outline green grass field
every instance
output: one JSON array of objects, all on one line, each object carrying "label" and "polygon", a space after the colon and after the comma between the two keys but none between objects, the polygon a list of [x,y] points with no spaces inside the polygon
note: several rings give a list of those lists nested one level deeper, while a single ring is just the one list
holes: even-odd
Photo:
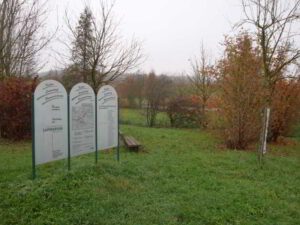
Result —
[{"label": "green grass field", "polygon": [[119,225],[196,224],[263,224],[289,224],[293,225],[300,224],[300,146],[299,142],[290,147],[278,146],[271,146],[270,152],[267,156],[263,169],[258,166],[255,153],[249,152],[230,151],[225,149],[219,149],[219,141],[209,134],[198,130],[193,130],[158,128],[148,128],[129,125],[122,125],[122,131],[133,136],[143,143],[145,149],[140,153],[131,153],[122,149],[120,163],[116,162],[114,152],[101,152],[98,165],[94,164],[94,154],[86,155],[72,159],[72,170],[68,173],[66,161],[54,162],[38,167],[38,178],[34,181],[30,180],[31,170],[31,149],[29,141],[15,144],[2,141],[0,145],[0,225],[20,224],[29,225],[84,225],[106,225],[115,224]]},{"label": "green grass field", "polygon": [[300,125],[296,126],[295,126],[293,130],[292,137],[298,139],[300,142]]},{"label": "green grass field", "polygon": [[[141,126],[147,126],[146,121],[145,111],[141,110],[133,109],[129,109],[125,108],[120,110],[120,122],[123,124]],[[168,117],[166,113],[162,112],[160,112],[157,114],[156,123],[155,127],[170,127],[170,122]]]}]

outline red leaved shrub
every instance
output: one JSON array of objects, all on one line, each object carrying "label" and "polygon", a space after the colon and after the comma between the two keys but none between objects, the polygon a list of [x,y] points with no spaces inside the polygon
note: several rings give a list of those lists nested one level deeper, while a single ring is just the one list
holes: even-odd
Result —
[{"label": "red leaved shrub", "polygon": [[269,141],[273,141],[276,142],[279,136],[284,136],[288,135],[292,128],[295,123],[299,120],[300,114],[300,81],[294,80],[279,80],[275,86],[275,90],[272,99],[272,103],[271,116],[269,137]]},{"label": "red leaved shrub", "polygon": [[31,105],[32,93],[35,88],[36,84],[36,79],[25,78],[15,77],[10,78],[6,78],[0,81],[0,137],[14,140],[18,140],[22,139],[29,138],[31,134]]},{"label": "red leaved shrub", "polygon": [[167,108],[167,113],[169,117],[170,121],[172,127],[185,127],[189,128],[198,127],[200,126],[202,117],[201,102],[199,97],[195,96],[185,96],[181,97],[177,97],[169,101]]},{"label": "red leaved shrub", "polygon": [[263,94],[262,81],[260,77],[260,60],[258,52],[253,46],[253,42],[250,36],[242,33],[235,38],[230,38],[226,40],[225,45],[226,46],[224,59],[219,63],[220,73],[220,116],[223,120],[223,127],[222,134],[227,147],[233,149],[245,149],[253,142],[257,141],[259,136],[261,123],[260,113],[262,106],[262,98]]}]

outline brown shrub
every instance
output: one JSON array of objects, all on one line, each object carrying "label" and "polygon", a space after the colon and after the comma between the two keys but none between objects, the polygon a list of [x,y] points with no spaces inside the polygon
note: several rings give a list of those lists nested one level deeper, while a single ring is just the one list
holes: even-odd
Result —
[{"label": "brown shrub", "polygon": [[0,133],[1,137],[16,140],[24,139],[25,138],[29,138],[31,134],[31,105],[32,93],[35,88],[36,84],[36,79],[12,77],[0,81]]},{"label": "brown shrub", "polygon": [[260,64],[259,55],[256,49],[253,49],[251,37],[247,34],[241,34],[235,38],[227,38],[225,44],[226,48],[225,53],[225,58],[219,63],[220,73],[220,87],[221,91],[220,96],[220,116],[223,120],[222,122],[223,126],[222,133],[227,147],[234,149],[246,149],[250,143],[258,139],[261,119],[260,119],[262,92],[262,84],[259,72],[260,70]]},{"label": "brown shrub", "polygon": [[279,136],[287,136],[293,127],[294,124],[298,122],[300,114],[300,82],[295,80],[281,80],[276,83],[275,89],[274,93],[272,97],[272,105],[269,137],[269,141],[273,141],[276,142]]},{"label": "brown shrub", "polygon": [[199,127],[201,123],[202,113],[201,105],[201,101],[199,97],[195,96],[185,96],[183,97],[177,97],[169,101],[167,107],[167,113],[169,117],[171,126],[174,127],[186,127],[188,128]]}]

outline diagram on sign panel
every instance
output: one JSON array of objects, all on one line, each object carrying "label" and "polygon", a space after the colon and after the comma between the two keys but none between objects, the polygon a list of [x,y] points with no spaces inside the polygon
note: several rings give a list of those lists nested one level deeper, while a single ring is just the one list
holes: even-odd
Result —
[{"label": "diagram on sign panel", "polygon": [[83,103],[82,105],[78,106],[73,106],[72,109],[72,130],[77,130],[92,129],[93,127],[94,121],[93,108],[93,104],[89,103]]}]

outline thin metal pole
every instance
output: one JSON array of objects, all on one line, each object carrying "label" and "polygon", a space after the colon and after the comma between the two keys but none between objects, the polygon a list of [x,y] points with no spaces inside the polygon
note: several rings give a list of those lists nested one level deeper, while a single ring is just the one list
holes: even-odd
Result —
[{"label": "thin metal pole", "polygon": [[71,148],[70,144],[71,146],[70,139],[71,139],[70,136],[70,97],[68,93],[67,101],[67,105],[68,109],[67,108],[68,116],[68,171],[70,171],[71,167],[71,149],[69,148]]},{"label": "thin metal pole", "polygon": [[118,124],[117,127],[118,125],[117,133],[118,131],[117,138],[118,136],[117,145],[117,160],[119,163],[120,159],[120,145],[119,141],[120,137],[119,135],[120,131],[119,128],[120,116],[119,103],[119,99],[118,97],[117,107],[117,111],[118,115],[116,116],[118,116],[117,120]]},{"label": "thin metal pole", "polygon": [[264,155],[266,154],[267,148],[267,142],[268,128],[269,124],[270,108],[265,107],[263,112],[262,129],[261,133],[259,149],[258,150],[258,154],[259,164],[262,165],[264,161]]},{"label": "thin metal pole", "polygon": [[269,122],[270,112],[270,108],[267,107],[266,110],[266,119],[265,123],[264,138],[263,148],[262,151],[263,149],[262,153],[264,156],[267,152],[267,142],[268,132]]},{"label": "thin metal pole", "polygon": [[97,165],[98,161],[98,129],[97,114],[98,110],[97,105],[97,93],[95,93],[95,148],[96,146],[95,155],[95,162]]},{"label": "thin metal pole", "polygon": [[262,152],[263,146],[264,136],[265,130],[264,132],[265,126],[265,119],[266,111],[264,107],[263,111],[262,120],[262,128],[260,136],[260,141],[258,151],[258,160],[260,165],[262,165]]},{"label": "thin metal pole", "polygon": [[34,180],[36,177],[36,173],[35,156],[35,121],[34,123],[35,116],[34,109],[35,111],[34,102],[34,92],[32,95],[32,108],[31,106],[32,110],[31,115],[32,131],[32,179]]}]

